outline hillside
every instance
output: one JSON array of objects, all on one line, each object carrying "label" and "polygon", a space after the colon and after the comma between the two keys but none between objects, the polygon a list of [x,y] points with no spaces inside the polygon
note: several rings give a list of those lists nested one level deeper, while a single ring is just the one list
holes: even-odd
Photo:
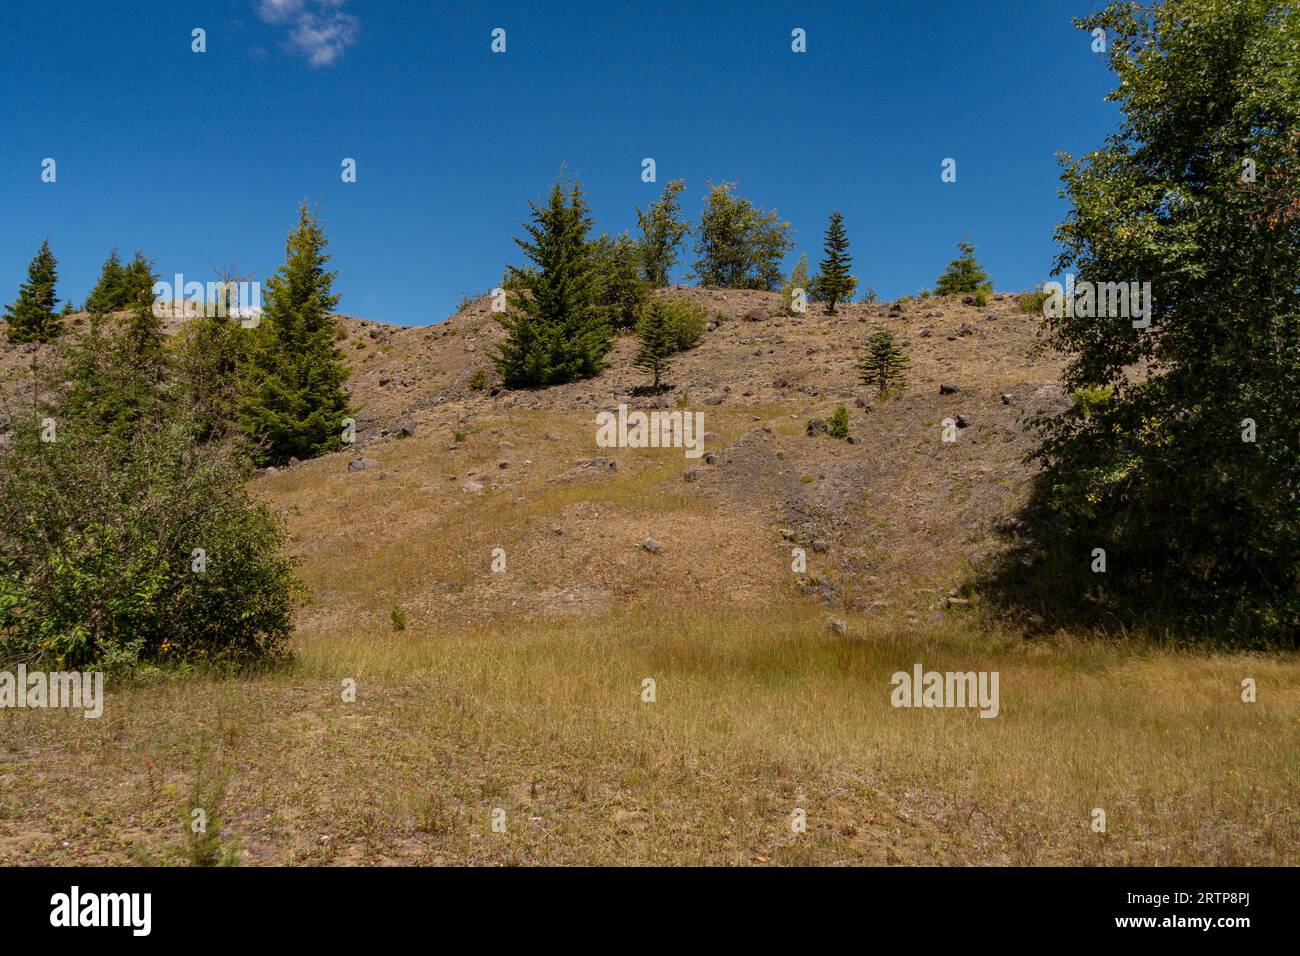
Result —
[{"label": "hillside", "polygon": [[[654,400],[633,394],[646,378],[628,364],[636,339],[624,336],[598,379],[536,391],[472,390],[468,382],[482,368],[492,382],[491,349],[501,333],[484,298],[440,326],[401,329],[346,318],[342,347],[355,367],[349,385],[359,410],[356,448],[262,477],[261,489],[289,518],[316,602],[303,616],[302,633],[384,627],[394,604],[404,608],[413,629],[480,624],[493,619],[595,613],[642,602],[749,608],[819,600],[829,611],[930,616],[995,545],[995,528],[1018,504],[1027,474],[1022,458],[1032,441],[1019,423],[1023,412],[1060,407],[1059,365],[1035,349],[1037,317],[1020,314],[1014,297],[999,295],[983,309],[955,300],[848,306],[832,318],[815,308],[799,318],[777,316],[777,294],[676,288],[669,293],[704,303],[714,321],[702,345],[680,357],[668,378],[673,390]],[[691,461],[678,449],[604,449],[597,447],[595,414],[622,404],[634,408],[685,408],[704,412],[707,458]],[[879,403],[855,371],[868,330],[877,323],[899,335],[913,363],[905,396]],[[807,433],[809,420],[827,418],[841,401],[849,408],[853,443]],[[791,548],[799,544],[808,554],[808,575],[791,573]],[[968,420],[953,443],[941,442],[943,418]],[[507,553],[506,573],[490,572],[492,549]],[[647,537],[663,545],[657,554],[642,547]],[[349,470],[354,459],[367,459],[372,468]]]},{"label": "hillside", "polygon": [[[355,448],[256,476],[252,487],[285,517],[312,601],[300,613],[294,667],[226,679],[163,678],[111,687],[103,721],[61,711],[12,711],[0,724],[0,864],[30,863],[503,864],[1014,864],[1289,863],[1300,840],[1294,803],[1300,670],[1293,655],[1199,654],[1059,634],[1040,642],[974,617],[959,587],[990,554],[1027,488],[1025,414],[1064,407],[1055,357],[1036,348],[1038,319],[1001,294],[982,309],[955,300],[848,306],[840,316],[776,317],[774,293],[670,289],[706,304],[715,321],[700,347],[678,358],[666,396],[642,399],[625,337],[598,379],[532,392],[470,388],[500,332],[485,298],[436,327],[396,328],[341,316],[359,425]],[[680,449],[603,449],[595,441],[597,411],[677,402],[705,414],[706,458],[688,460]],[[997,721],[958,709],[895,709],[889,675],[921,667],[1000,673],[1004,693]],[[899,335],[913,363],[904,395],[881,403],[857,383],[854,367],[869,329],[878,322]],[[0,359],[6,392],[22,391],[22,371],[42,349],[4,345]],[[842,402],[849,408],[852,443],[807,431]],[[196,842],[189,827],[193,806],[208,810],[211,840]],[[1243,673],[1263,687],[1259,704],[1241,703]],[[954,443],[941,442],[941,421],[964,416]],[[791,572],[794,546],[806,547],[807,573]],[[1092,829],[1097,807],[1111,815],[1109,832]]]}]

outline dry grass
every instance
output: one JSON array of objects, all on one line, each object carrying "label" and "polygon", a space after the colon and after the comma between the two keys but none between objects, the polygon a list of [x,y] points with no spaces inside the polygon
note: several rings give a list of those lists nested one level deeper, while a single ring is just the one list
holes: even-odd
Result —
[{"label": "dry grass", "polygon": [[[10,711],[0,718],[0,863],[183,861],[187,842],[187,794],[214,790],[208,779],[226,773],[223,842],[247,863],[749,863],[1295,864],[1300,837],[1295,796],[1300,782],[1300,662],[1290,657],[1207,656],[1074,641],[1032,644],[953,626],[910,634],[855,619],[847,639],[826,634],[818,614],[760,618],[644,609],[621,616],[457,633],[355,634],[307,642],[293,671],[237,680],[181,681],[115,691],[98,723],[51,712]],[[997,670],[1001,676],[1001,716],[983,720],[972,711],[894,709],[889,676],[918,662],[934,670]],[[1248,675],[1260,685],[1259,703],[1242,703],[1239,684]],[[1092,808],[1107,810],[1108,833],[1091,832]],[[806,810],[807,833],[791,832],[790,813]],[[356,703],[340,699],[345,677],[357,681]],[[506,811],[506,833],[491,832],[492,811]],[[656,680],[657,701],[640,700],[646,677]]]}]

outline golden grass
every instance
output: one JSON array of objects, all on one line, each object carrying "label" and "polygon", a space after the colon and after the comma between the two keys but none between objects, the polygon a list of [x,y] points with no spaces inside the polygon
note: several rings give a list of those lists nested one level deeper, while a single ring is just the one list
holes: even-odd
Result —
[{"label": "golden grass", "polygon": [[[816,613],[770,618],[642,608],[595,620],[493,625],[471,632],[351,633],[303,642],[295,669],[254,678],[170,683],[114,691],[98,723],[49,712],[9,712],[0,718],[0,862],[180,860],[196,772],[229,772],[223,839],[248,862],[423,863],[876,863],[1295,864],[1300,838],[1296,799],[1300,777],[1300,662],[1295,657],[1213,656],[1064,640],[1034,644],[953,625],[910,633],[855,619],[848,639],[828,634]],[[890,704],[890,675],[917,662],[932,670],[997,670],[1001,676],[1001,716],[982,720],[973,711],[895,709]],[[1259,684],[1258,703],[1240,701],[1244,676]],[[506,833],[491,832],[491,815],[498,806],[506,813]],[[790,830],[795,807],[807,812],[807,833]],[[1107,833],[1089,828],[1097,807],[1107,811]],[[356,680],[357,702],[340,700],[342,681]],[[656,681],[657,701],[641,702],[645,678]]]}]

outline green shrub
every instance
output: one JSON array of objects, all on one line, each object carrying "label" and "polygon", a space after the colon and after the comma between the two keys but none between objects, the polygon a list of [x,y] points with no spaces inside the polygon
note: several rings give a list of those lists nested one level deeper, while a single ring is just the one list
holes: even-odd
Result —
[{"label": "green shrub", "polygon": [[682,299],[662,300],[668,339],[672,352],[686,351],[697,346],[703,338],[707,320],[707,310],[701,305]]},{"label": "green shrub", "polygon": [[1048,298],[1048,294],[1040,288],[1038,290],[1021,294],[1017,301],[1018,310],[1024,314],[1035,314],[1042,315],[1044,304]]},{"label": "green shrub", "polygon": [[468,385],[470,389],[478,391],[485,390],[488,386],[487,378],[484,370],[480,367],[470,379]]},{"label": "green shrub", "polygon": [[841,403],[837,407],[828,421],[828,433],[832,438],[845,439],[849,437],[849,417],[845,405]]},{"label": "green shrub", "polygon": [[[195,444],[200,430],[192,410],[175,396],[155,403],[124,401],[76,404],[64,393],[15,416],[10,445],[0,451],[0,662],[26,660],[50,669],[71,669],[106,663],[126,669],[142,664],[220,663],[243,664],[285,656],[293,610],[305,593],[282,549],[287,535],[272,510],[244,490],[249,468],[230,441]],[[102,407],[115,410],[111,429],[94,419]],[[103,388],[121,387],[116,382],[100,378]],[[60,376],[43,385],[47,394]]]},{"label": "green shrub", "polygon": [[1108,386],[1102,387],[1082,387],[1074,389],[1073,394],[1076,401],[1076,406],[1084,418],[1089,418],[1113,398],[1114,392],[1112,388]]},{"label": "green shrub", "polygon": [[390,612],[390,620],[392,627],[395,632],[400,632],[406,630],[406,616],[404,610],[399,606],[394,606]]}]

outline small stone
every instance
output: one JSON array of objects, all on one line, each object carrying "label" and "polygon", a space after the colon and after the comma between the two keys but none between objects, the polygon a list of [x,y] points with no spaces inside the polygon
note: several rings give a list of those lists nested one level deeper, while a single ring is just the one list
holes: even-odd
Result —
[{"label": "small stone", "polygon": [[949,395],[954,394],[959,390],[956,386],[949,384],[940,384],[940,395]]},{"label": "small stone", "polygon": [[693,468],[683,472],[683,480],[687,482],[693,482],[698,481],[702,474],[701,470],[697,468]]},{"label": "small stone", "polygon": [[1000,397],[1003,405],[1009,405],[1013,404],[1014,400],[1014,396],[1008,393],[1003,393]]},{"label": "small stone", "polygon": [[972,424],[971,420],[964,414],[958,414],[956,418],[956,426],[959,428],[967,428]]},{"label": "small stone", "polygon": [[847,625],[844,620],[836,618],[830,618],[828,621],[828,629],[833,633],[839,635],[845,635],[847,632]]},{"label": "small stone", "polygon": [[482,482],[475,480],[471,480],[461,484],[461,490],[466,493],[478,493],[484,491],[484,485]]},{"label": "small stone", "polygon": [[645,550],[654,554],[658,554],[662,552],[663,548],[662,544],[653,538],[647,537],[642,543],[641,547]]},{"label": "small stone", "polygon": [[348,471],[353,472],[376,468],[379,464],[376,460],[367,458],[361,458],[349,462]]},{"label": "small stone", "polygon": [[497,467],[501,469],[505,469],[509,468],[510,464],[507,460],[502,459],[497,462]]},{"label": "small stone", "polygon": [[812,546],[815,553],[824,553],[828,551],[828,543],[822,539],[813,539]]}]

